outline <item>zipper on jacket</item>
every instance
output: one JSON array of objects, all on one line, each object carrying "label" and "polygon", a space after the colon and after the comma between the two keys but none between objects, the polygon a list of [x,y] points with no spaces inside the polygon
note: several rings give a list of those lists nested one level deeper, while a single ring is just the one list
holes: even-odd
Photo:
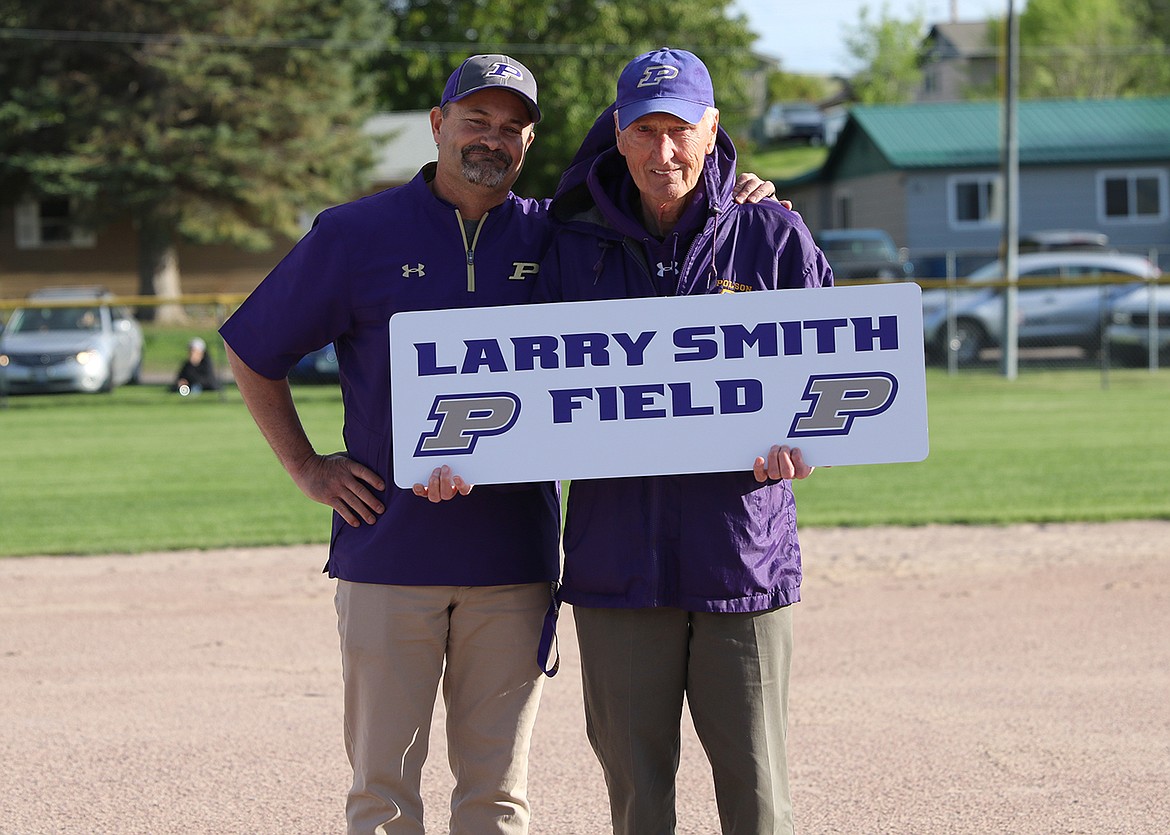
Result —
[{"label": "zipper on jacket", "polygon": [[623,240],[623,249],[632,256],[634,261],[640,265],[647,283],[650,289],[649,297],[655,297],[659,295],[659,290],[652,276],[649,263],[646,257],[645,245],[633,238],[627,236]]},{"label": "zipper on jacket", "polygon": [[467,270],[467,292],[475,292],[474,252],[488,212],[484,213],[477,223],[475,232],[470,243],[467,238],[466,226],[458,208],[455,211],[465,250]]},{"label": "zipper on jacket", "polygon": [[711,247],[711,263],[708,268],[706,287],[707,292],[711,292],[716,285],[718,277],[715,265],[718,242],[718,224],[721,211],[719,207],[715,205],[710,211],[708,220],[695,236],[686,253],[680,273],[679,295],[689,295],[691,289],[697,285],[702,276],[696,275],[692,277],[692,283],[685,288],[681,285],[682,277],[690,273],[696,260],[700,257],[702,242],[708,238],[708,230]]}]

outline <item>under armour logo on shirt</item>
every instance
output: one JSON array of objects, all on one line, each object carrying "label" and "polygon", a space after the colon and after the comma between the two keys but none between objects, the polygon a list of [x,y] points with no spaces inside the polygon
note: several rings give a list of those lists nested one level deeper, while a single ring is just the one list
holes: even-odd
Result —
[{"label": "under armour logo on shirt", "polygon": [[668,264],[664,262],[659,262],[657,265],[657,274],[660,278],[664,277],[667,273],[677,274],[678,270],[677,263],[673,261]]},{"label": "under armour logo on shirt", "polygon": [[419,263],[413,267],[408,264],[402,265],[402,278],[408,278],[414,275],[421,277],[425,277],[425,267],[423,263]]}]

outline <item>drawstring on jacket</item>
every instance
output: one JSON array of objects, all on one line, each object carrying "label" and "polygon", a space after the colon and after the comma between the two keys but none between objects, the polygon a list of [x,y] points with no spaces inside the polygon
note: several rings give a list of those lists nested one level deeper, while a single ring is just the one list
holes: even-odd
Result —
[{"label": "drawstring on jacket", "polygon": [[709,292],[717,286],[718,278],[718,274],[715,263],[718,250],[718,240],[720,207],[716,205],[712,209],[712,234],[711,238],[712,254],[708,274],[707,290]]},{"label": "drawstring on jacket", "polygon": [[594,274],[593,285],[596,286],[600,278],[603,268],[603,263],[607,252],[614,244],[607,240],[598,240],[599,253],[599,257],[593,268]]}]

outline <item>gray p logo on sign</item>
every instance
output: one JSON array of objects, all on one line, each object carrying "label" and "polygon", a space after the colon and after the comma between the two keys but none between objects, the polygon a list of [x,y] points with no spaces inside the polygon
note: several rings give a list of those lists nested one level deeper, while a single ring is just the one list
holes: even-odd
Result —
[{"label": "gray p logo on sign", "polygon": [[853,375],[811,375],[802,398],[812,403],[808,411],[795,417],[789,432],[789,437],[800,437],[848,434],[855,418],[872,416],[882,413],[893,403],[897,390],[897,380],[885,371]]},{"label": "gray p logo on sign", "polygon": [[503,392],[466,395],[442,395],[436,396],[428,417],[436,422],[435,431],[421,435],[415,456],[462,454],[472,454],[479,437],[501,434],[509,430],[514,424],[520,413],[520,399],[514,394]]}]

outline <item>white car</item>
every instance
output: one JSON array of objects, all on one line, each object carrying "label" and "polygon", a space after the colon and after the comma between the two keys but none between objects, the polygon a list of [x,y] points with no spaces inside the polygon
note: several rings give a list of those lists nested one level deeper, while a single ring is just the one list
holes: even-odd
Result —
[{"label": "white car", "polygon": [[90,392],[108,392],[121,385],[137,381],[141,368],[144,342],[141,327],[126,308],[112,304],[112,296],[102,288],[47,288],[30,294],[25,306],[14,311],[0,336],[0,384],[10,393],[41,393],[65,391]]},{"label": "white car", "polygon": [[[1113,252],[1051,251],[1020,254],[1017,271],[1022,282],[1017,292],[1018,343],[1022,347],[1078,347],[1091,355],[1101,347],[1102,333],[1115,304],[1151,279],[1161,275],[1160,268],[1144,257]],[[1003,261],[996,261],[973,272],[956,290],[932,289],[922,293],[924,337],[927,353],[937,359],[945,358],[948,350],[954,351],[960,364],[974,362],[985,348],[1000,346],[1003,333],[1004,287],[987,285],[1003,281]],[[1133,281],[1081,283],[1097,277],[1127,277]],[[948,331],[948,299],[953,295],[954,330]],[[1029,280],[1052,278],[1054,283],[1028,284]]]},{"label": "white car", "polygon": [[[1118,301],[1113,307],[1110,323],[1106,330],[1106,340],[1111,356],[1121,364],[1135,366],[1144,366],[1149,363],[1150,355],[1151,333],[1157,350],[1160,365],[1170,364],[1170,285],[1152,285],[1147,289],[1136,290]],[[1155,324],[1151,332],[1151,321]]]}]

